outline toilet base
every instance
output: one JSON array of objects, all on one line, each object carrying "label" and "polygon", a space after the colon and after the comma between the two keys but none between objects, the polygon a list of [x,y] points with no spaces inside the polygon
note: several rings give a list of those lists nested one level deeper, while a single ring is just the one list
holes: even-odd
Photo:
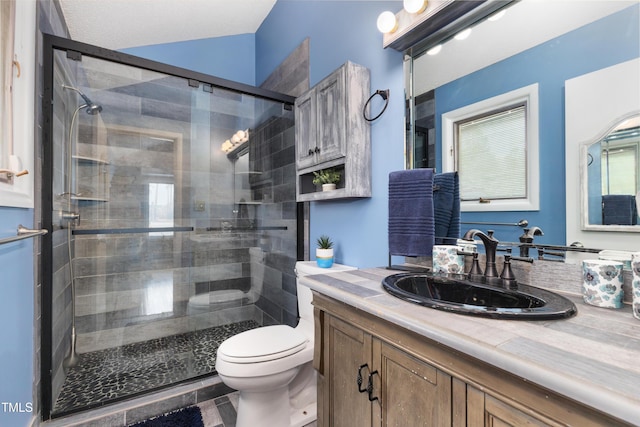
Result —
[{"label": "toilet base", "polygon": [[239,398],[236,425],[236,427],[254,427],[258,426],[281,427],[303,427],[317,419],[317,406],[316,402],[312,402],[301,408],[295,408],[290,405],[288,386],[277,390],[272,390],[268,393],[256,392],[241,392]]},{"label": "toilet base", "polygon": [[288,387],[271,390],[267,393],[257,392],[241,391],[239,398],[236,425],[236,427],[254,427],[259,426],[282,427],[289,427],[291,418],[289,401]]},{"label": "toilet base", "polygon": [[290,427],[303,427],[311,423],[317,419],[317,406],[316,402],[314,402],[309,404],[305,407],[300,409],[295,408],[291,408],[290,423]]}]

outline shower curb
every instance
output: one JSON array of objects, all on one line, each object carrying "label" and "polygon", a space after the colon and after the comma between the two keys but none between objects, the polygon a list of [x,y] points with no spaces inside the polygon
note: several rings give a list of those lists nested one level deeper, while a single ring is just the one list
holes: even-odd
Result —
[{"label": "shower curb", "polygon": [[193,381],[143,396],[103,407],[68,416],[57,418],[39,423],[43,427],[91,427],[120,425],[124,426],[148,419],[159,415],[196,404],[235,392],[235,390],[225,385],[217,375],[209,378]]}]

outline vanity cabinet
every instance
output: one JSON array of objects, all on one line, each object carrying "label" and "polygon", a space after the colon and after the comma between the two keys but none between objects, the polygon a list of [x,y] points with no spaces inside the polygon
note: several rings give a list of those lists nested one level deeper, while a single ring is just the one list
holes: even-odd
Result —
[{"label": "vanity cabinet", "polygon": [[320,425],[353,427],[358,426],[437,426],[450,424],[451,408],[451,377],[427,363],[410,355],[355,326],[328,314],[324,320],[324,353],[321,357],[324,361],[325,372],[319,392],[319,398],[324,404],[319,410]]},{"label": "vanity cabinet", "polygon": [[[318,426],[396,426],[401,427],[436,426],[474,427],[481,426],[620,426],[627,425],[614,418],[529,382],[508,372],[384,320],[314,291],[315,321],[314,366],[318,373]],[[362,376],[362,385],[358,385],[358,372]],[[370,377],[372,386],[367,391]]]},{"label": "vanity cabinet", "polygon": [[[370,74],[367,68],[351,62],[347,62],[306,92],[296,98],[294,110],[296,127],[295,135],[296,155],[297,201],[303,201],[355,197],[371,197],[371,171],[370,126],[362,114],[370,90]],[[331,167],[340,172],[341,178],[336,190],[329,192],[322,192],[313,184],[314,172]]]}]

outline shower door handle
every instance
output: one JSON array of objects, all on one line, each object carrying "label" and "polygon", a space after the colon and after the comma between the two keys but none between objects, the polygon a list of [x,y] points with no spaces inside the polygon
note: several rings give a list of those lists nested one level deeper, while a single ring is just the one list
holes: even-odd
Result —
[{"label": "shower door handle", "polygon": [[80,214],[75,212],[71,212],[63,211],[61,213],[61,225],[63,228],[66,222],[66,225],[77,226],[80,224]]}]

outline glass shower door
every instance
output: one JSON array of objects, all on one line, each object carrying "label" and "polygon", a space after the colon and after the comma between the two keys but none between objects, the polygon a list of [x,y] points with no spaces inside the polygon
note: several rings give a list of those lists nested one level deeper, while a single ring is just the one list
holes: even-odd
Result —
[{"label": "glass shower door", "polygon": [[44,392],[50,400],[50,414],[54,417],[98,406],[215,373],[215,354],[218,344],[233,334],[265,324],[296,323],[294,264],[297,256],[297,206],[295,201],[293,115],[289,103],[185,77],[155,70],[135,65],[146,61],[125,56],[114,62],[117,53],[70,55],[68,50],[54,48],[52,77],[51,150],[44,173],[51,181],[52,274],[43,296],[52,304],[43,324],[43,336],[50,353],[44,355],[43,371],[52,373]]}]

